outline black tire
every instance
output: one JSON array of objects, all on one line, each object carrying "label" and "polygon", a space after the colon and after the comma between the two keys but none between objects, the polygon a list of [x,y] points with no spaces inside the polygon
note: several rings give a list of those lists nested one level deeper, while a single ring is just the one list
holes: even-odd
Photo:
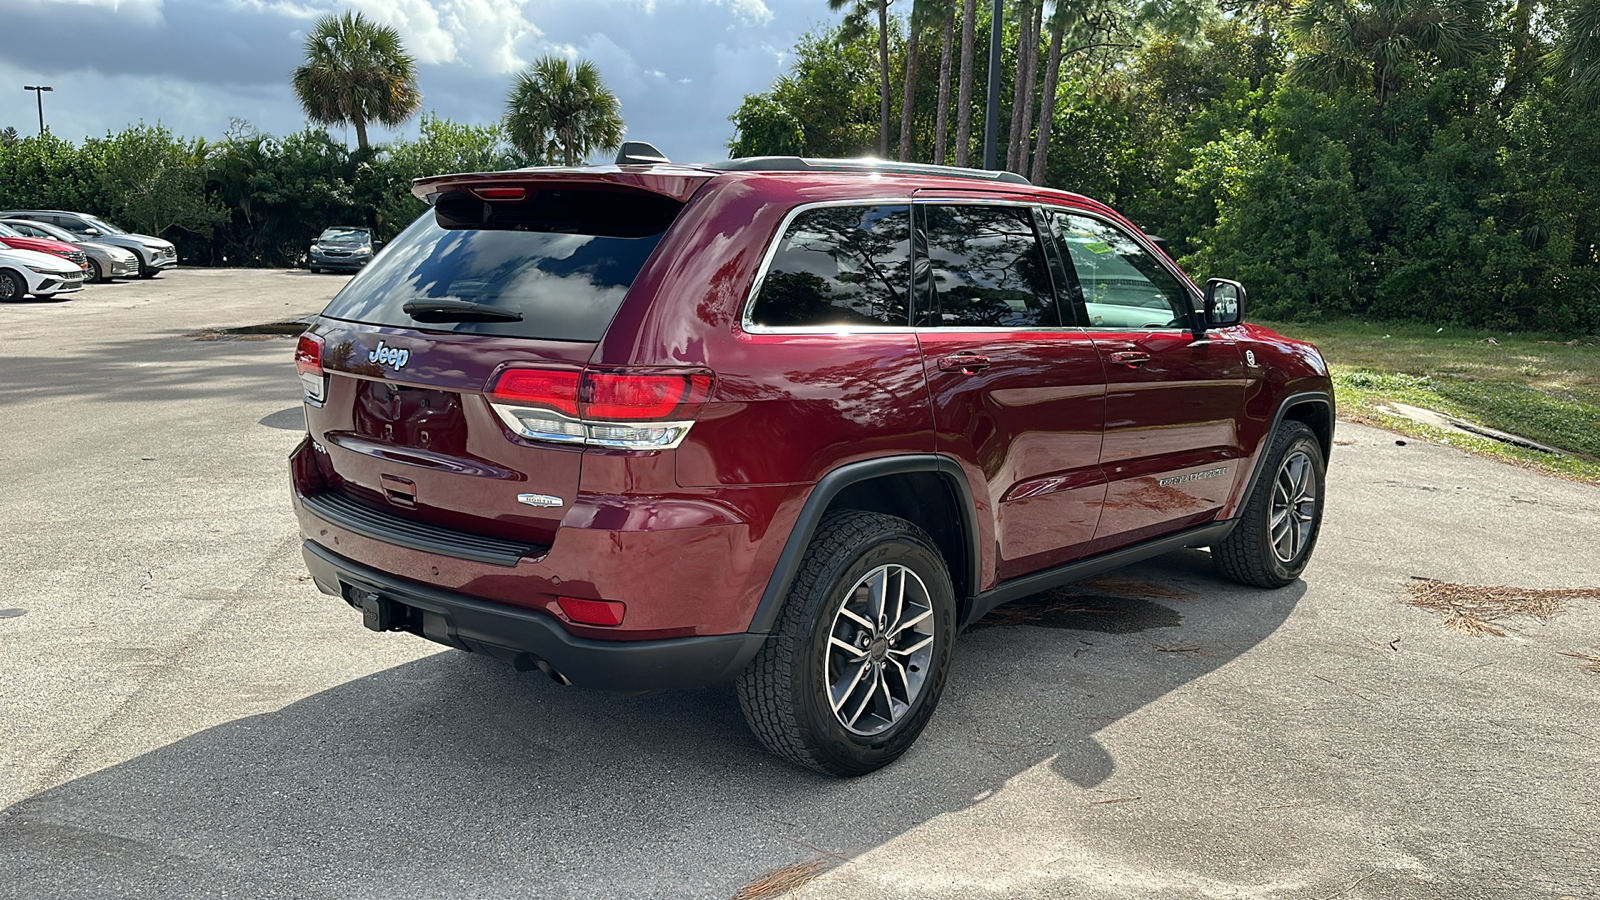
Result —
[{"label": "black tire", "polygon": [[309,271],[313,274],[321,274],[322,270],[321,268],[314,266],[310,266]]},{"label": "black tire", "polygon": [[10,270],[0,269],[0,302],[9,302],[22,300],[26,297],[28,285],[25,279],[18,273]]},{"label": "black tire", "polygon": [[105,277],[102,269],[99,263],[93,259],[88,259],[85,274],[85,283],[98,283],[104,281]]},{"label": "black tire", "polygon": [[[1286,419],[1275,434],[1261,478],[1247,499],[1238,524],[1223,541],[1212,547],[1212,556],[1220,571],[1231,580],[1262,588],[1280,588],[1293,582],[1305,568],[1316,545],[1322,515],[1326,468],[1321,446],[1311,428],[1300,422]],[[1275,531],[1273,521],[1281,513],[1283,517]]]},{"label": "black tire", "polygon": [[[946,563],[927,535],[914,524],[889,515],[842,509],[824,515],[809,545],[773,633],[736,681],[740,705],[751,730],[772,751],[793,762],[825,774],[848,777],[866,774],[893,762],[911,746],[935,710],[947,676],[955,634],[955,599]],[[870,631],[853,623],[865,621],[844,607],[871,610],[874,587],[880,585],[877,628]],[[887,622],[886,597],[893,592],[900,598],[895,622]],[[846,683],[837,714],[829,692]]]}]

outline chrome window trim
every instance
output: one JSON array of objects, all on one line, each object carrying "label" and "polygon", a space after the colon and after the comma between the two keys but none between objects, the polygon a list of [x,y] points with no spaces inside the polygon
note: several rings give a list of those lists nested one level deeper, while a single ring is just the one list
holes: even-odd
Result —
[{"label": "chrome window trim", "polygon": [[[780,243],[797,216],[814,209],[859,206],[905,206],[908,210],[917,204],[1006,206],[1036,209],[1053,206],[1033,199],[965,198],[961,197],[915,196],[902,197],[815,201],[797,206],[786,214],[768,245],[744,304],[740,325],[741,331],[753,335],[826,335],[877,334],[912,334],[922,331],[937,330],[941,331],[994,332],[1039,331],[1043,332],[1082,331],[1083,327],[1076,324],[1051,327],[1030,326],[1013,328],[999,327],[956,329],[933,326],[920,327],[912,326],[766,326],[753,322],[753,309]],[[1077,207],[1060,206],[1056,208],[1078,211]],[[908,296],[914,287],[907,284]],[[913,213],[912,228],[917,224]],[[1041,243],[1041,252],[1048,252]],[[1060,298],[1057,290],[1058,312]]]},{"label": "chrome window trim", "polygon": [[[786,214],[768,245],[745,302],[741,320],[741,329],[750,334],[886,334],[909,333],[914,330],[909,326],[866,326],[862,325],[842,326],[770,326],[756,324],[753,320],[753,308],[781,242],[798,216],[815,209],[861,206],[892,206],[905,207],[909,218],[913,201],[908,197],[885,199],[881,198],[817,201],[796,206]],[[911,287],[909,280],[905,288],[909,299]]]}]

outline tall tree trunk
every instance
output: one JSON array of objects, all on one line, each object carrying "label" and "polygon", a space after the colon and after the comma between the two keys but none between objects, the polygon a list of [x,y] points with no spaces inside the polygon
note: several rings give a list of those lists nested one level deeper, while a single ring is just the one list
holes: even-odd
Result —
[{"label": "tall tree trunk", "polygon": [[1027,53],[1026,48],[1031,38],[1028,33],[1032,23],[1031,0],[1021,0],[1018,12],[1019,32],[1016,56],[1012,112],[1005,166],[1007,171],[1018,172],[1018,159],[1022,130],[1023,98],[1027,91],[1026,70]]},{"label": "tall tree trunk", "polygon": [[358,150],[366,151],[369,147],[365,121],[358,115],[352,115],[351,120],[357,134],[358,144]]},{"label": "tall tree trunk", "polygon": [[1030,180],[1035,184],[1043,184],[1044,180],[1062,55],[1062,45],[1067,18],[1064,10],[1058,6],[1053,17],[1045,80],[1042,89],[1039,126],[1034,151]]},{"label": "tall tree trunk", "polygon": [[955,153],[955,165],[964,167],[968,165],[971,139],[973,62],[975,34],[976,0],[964,0],[962,32],[961,60],[957,104],[957,131]]},{"label": "tall tree trunk", "polygon": [[1019,174],[1026,175],[1030,169],[1031,149],[1030,136],[1033,130],[1034,105],[1038,71],[1039,41],[1043,25],[1044,0],[1038,0],[1035,6],[1029,40],[1027,44],[1027,69],[1022,128],[1018,138],[1018,167],[1015,171]]},{"label": "tall tree trunk", "polygon": [[943,165],[947,163],[947,148],[948,112],[952,63],[951,59],[956,11],[952,6],[947,12],[944,22],[940,63],[938,102],[936,117],[936,131],[934,160],[935,164]]},{"label": "tall tree trunk", "polygon": [[921,29],[919,19],[920,8],[925,0],[914,2],[909,21],[910,32],[907,47],[898,159],[911,162],[913,133],[912,122],[914,109],[916,74],[919,57]]},{"label": "tall tree trunk", "polygon": [[878,0],[879,24],[880,92],[880,127],[879,158],[888,158],[889,127],[891,106],[889,68],[889,58],[887,29],[888,23],[888,7],[891,0]]}]

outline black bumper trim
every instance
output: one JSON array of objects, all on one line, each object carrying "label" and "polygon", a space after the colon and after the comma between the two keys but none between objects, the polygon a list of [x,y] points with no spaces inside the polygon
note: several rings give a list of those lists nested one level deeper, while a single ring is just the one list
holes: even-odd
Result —
[{"label": "black bumper trim", "polygon": [[416,522],[369,508],[336,493],[301,495],[301,501],[310,512],[328,521],[369,538],[417,550],[506,567],[515,567],[522,559],[542,556],[548,551],[547,547],[473,534]]},{"label": "black bumper trim", "polygon": [[750,633],[642,641],[608,641],[575,637],[549,616],[410,582],[351,561],[308,539],[303,545],[303,557],[319,589],[344,596],[349,588],[375,593],[386,600],[442,617],[446,631],[433,639],[456,646],[473,646],[514,662],[519,653],[544,661],[574,685],[620,691],[644,691],[695,688],[729,680],[746,666],[768,636]]}]

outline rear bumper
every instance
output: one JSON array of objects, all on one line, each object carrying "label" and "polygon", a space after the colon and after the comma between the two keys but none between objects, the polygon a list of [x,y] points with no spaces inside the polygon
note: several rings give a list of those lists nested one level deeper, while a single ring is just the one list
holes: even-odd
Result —
[{"label": "rear bumper", "polygon": [[[367,627],[407,631],[447,645],[504,659],[521,669],[548,668],[575,685],[621,691],[661,690],[700,687],[733,678],[755,654],[767,635],[750,633],[640,641],[608,641],[574,637],[548,615],[488,602],[397,578],[340,556],[310,539],[303,543],[303,557],[320,591],[342,597],[353,606],[368,605]],[[376,619],[380,608],[385,619]]]}]

